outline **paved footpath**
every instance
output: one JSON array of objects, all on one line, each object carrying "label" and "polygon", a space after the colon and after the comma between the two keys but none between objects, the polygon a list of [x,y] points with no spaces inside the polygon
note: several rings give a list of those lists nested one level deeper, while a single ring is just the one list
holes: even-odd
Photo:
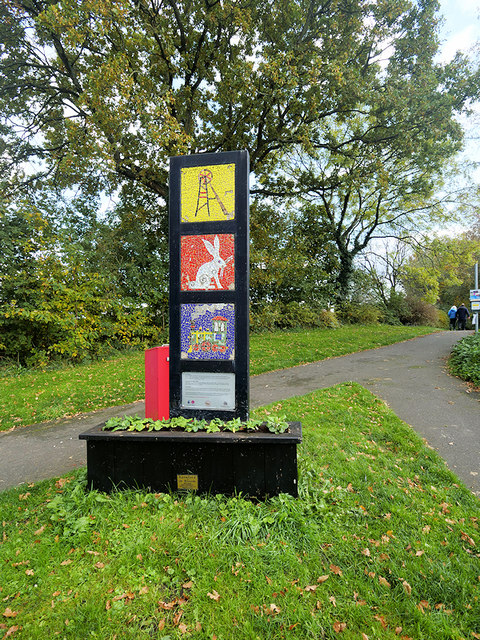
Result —
[{"label": "paved footpath", "polygon": [[[449,466],[476,495],[480,496],[480,393],[470,391],[465,383],[449,375],[444,368],[453,343],[472,332],[450,332],[446,331],[388,346],[252,377],[250,385],[250,405],[255,407],[313,391],[347,381],[356,381],[384,400],[399,417],[409,424],[441,454]],[[133,404],[110,408],[51,423],[39,424],[0,434],[0,491],[24,482],[31,482],[61,475],[72,469],[86,464],[86,442],[78,440],[78,434],[104,421],[114,415],[144,415],[144,402],[137,402]]]}]

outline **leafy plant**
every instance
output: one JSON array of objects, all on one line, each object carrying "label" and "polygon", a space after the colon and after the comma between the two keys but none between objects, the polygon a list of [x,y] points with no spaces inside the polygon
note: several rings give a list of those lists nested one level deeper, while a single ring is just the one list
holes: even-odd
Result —
[{"label": "leafy plant", "polygon": [[459,341],[453,348],[451,357],[449,362],[452,373],[460,377],[465,380],[473,382],[475,385],[480,386],[480,333],[467,337]]},{"label": "leafy plant", "polygon": [[224,421],[218,418],[207,421],[203,419],[199,420],[195,418],[175,417],[165,420],[154,420],[137,416],[111,417],[103,426],[102,430],[115,432],[120,431],[139,432],[166,429],[181,429],[187,432],[205,431],[207,433],[217,433],[223,431],[227,431],[235,433],[240,431],[255,432],[265,429],[272,433],[279,434],[287,432],[289,427],[285,416],[268,415],[264,421],[253,419],[242,422],[240,418]]}]

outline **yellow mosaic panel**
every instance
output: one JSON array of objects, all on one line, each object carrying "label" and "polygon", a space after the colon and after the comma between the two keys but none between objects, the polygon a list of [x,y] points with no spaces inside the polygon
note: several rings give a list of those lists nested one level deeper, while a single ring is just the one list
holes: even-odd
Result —
[{"label": "yellow mosaic panel", "polygon": [[196,222],[234,220],[235,215],[235,164],[219,164],[193,167],[185,167],[181,169],[181,222]]}]

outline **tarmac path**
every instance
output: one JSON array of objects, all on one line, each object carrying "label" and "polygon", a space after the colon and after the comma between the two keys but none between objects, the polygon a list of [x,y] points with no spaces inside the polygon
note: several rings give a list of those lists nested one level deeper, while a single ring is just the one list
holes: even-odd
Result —
[{"label": "tarmac path", "polygon": [[[451,332],[445,331],[379,348],[252,377],[250,381],[250,406],[256,407],[348,381],[358,382],[385,401],[392,410],[428,442],[446,461],[449,467],[480,498],[480,393],[470,390],[467,384],[449,375],[445,368],[447,358],[454,343],[472,332]],[[74,468],[86,465],[86,443],[78,439],[79,434],[113,416],[120,415],[143,415],[144,403],[140,401],[132,404],[108,408],[67,419],[20,428],[0,434],[0,491],[16,486],[24,482],[33,482],[61,475]]]}]

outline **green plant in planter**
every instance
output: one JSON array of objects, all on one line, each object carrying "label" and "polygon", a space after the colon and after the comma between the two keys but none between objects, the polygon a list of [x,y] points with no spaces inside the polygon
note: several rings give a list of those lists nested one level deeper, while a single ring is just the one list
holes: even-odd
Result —
[{"label": "green plant in planter", "polygon": [[144,431],[159,431],[163,429],[182,429],[186,432],[194,432],[204,431],[208,433],[215,433],[223,431],[229,431],[235,433],[241,431],[258,432],[264,427],[271,433],[281,434],[288,431],[289,426],[285,416],[268,416],[265,421],[251,419],[245,422],[238,418],[226,422],[216,417],[210,421],[187,418],[180,416],[165,420],[154,420],[137,416],[126,416],[122,417],[111,417],[101,429],[114,432],[119,431],[139,432]]}]

